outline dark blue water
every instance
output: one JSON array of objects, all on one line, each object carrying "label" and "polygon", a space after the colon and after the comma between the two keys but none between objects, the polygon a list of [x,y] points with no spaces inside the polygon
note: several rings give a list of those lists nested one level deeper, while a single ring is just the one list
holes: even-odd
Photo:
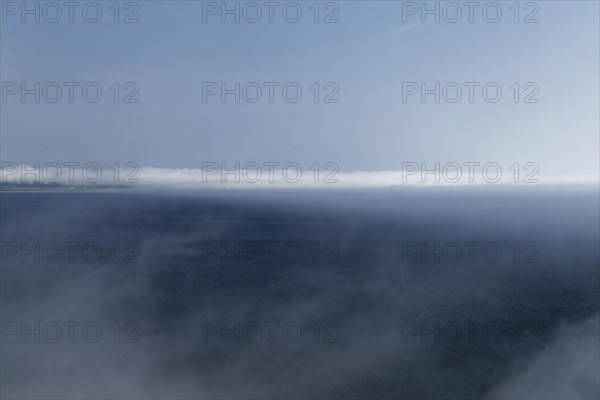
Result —
[{"label": "dark blue water", "polygon": [[[556,190],[431,189],[407,191],[258,192],[242,191],[199,193],[1,193],[2,396],[13,398],[422,398],[548,398],[549,392],[561,398],[598,398],[599,220],[598,191],[578,189]],[[93,335],[96,326],[101,326],[101,336]],[[71,338],[66,323],[73,323]],[[93,324],[85,334],[80,328]]]}]

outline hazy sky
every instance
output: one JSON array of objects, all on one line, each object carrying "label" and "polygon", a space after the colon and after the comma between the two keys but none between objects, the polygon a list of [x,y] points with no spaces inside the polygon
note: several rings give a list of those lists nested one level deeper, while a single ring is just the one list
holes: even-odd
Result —
[{"label": "hazy sky", "polygon": [[[3,92],[0,152],[2,161],[32,162],[93,161],[104,163],[133,161],[144,167],[200,167],[203,162],[294,161],[306,164],[331,161],[338,163],[342,171],[400,169],[403,161],[495,161],[509,166],[514,161],[539,163],[541,173],[598,174],[599,144],[599,7],[596,1],[540,1],[521,5],[516,24],[513,2],[498,2],[503,13],[498,23],[487,22],[481,13],[486,2],[479,2],[469,23],[468,7],[462,6],[462,18],[456,24],[443,20],[455,18],[455,9],[446,8],[438,24],[432,15],[409,15],[412,5],[389,1],[343,1],[332,4],[322,3],[316,24],[313,1],[297,2],[303,14],[297,24],[285,21],[282,10],[286,2],[278,2],[270,24],[267,5],[257,1],[264,15],[255,23],[245,22],[257,12],[240,2],[241,20],[235,24],[233,14],[222,24],[220,12],[212,16],[202,12],[222,7],[221,2],[208,5],[198,1],[143,1],[120,4],[119,24],[114,22],[113,2],[99,2],[103,16],[96,24],[84,20],[81,7],[74,10],[74,22],[70,24],[66,6],[58,23],[43,21],[54,17],[57,10],[47,9],[37,24],[31,14],[24,24],[21,19],[21,2],[3,2],[0,45]],[[431,93],[422,104],[419,93],[403,100],[403,82],[425,82],[429,88],[457,81],[463,89],[462,98],[454,104],[442,98],[438,104]],[[46,100],[55,96],[52,85],[38,104],[31,93],[23,104],[19,93],[10,96],[12,82],[33,88],[35,82],[80,82],[70,104],[66,85],[56,104]],[[263,97],[254,104],[230,94],[222,104],[219,93],[203,99],[203,82],[226,82],[229,88],[257,81],[263,90]],[[83,100],[80,89],[86,82],[98,82],[103,96],[96,104]],[[293,104],[282,97],[281,87],[295,81],[302,89],[302,98]],[[495,104],[482,98],[482,86],[495,81],[504,92]],[[463,82],[477,82],[472,104]],[[271,104],[265,82],[278,82]],[[136,103],[123,103],[123,99],[137,87]],[[336,90],[337,103],[323,103],[324,97]],[[115,81],[120,84],[118,103],[113,101]],[[287,7],[287,19],[295,18],[294,5]],[[315,82],[319,82],[319,103],[314,103]],[[131,12],[138,23],[122,23]],[[514,103],[515,81],[519,87],[519,102]],[[88,8],[86,16],[94,20],[96,8]],[[248,86],[247,98],[254,97],[255,85]],[[448,86],[447,97],[455,97],[455,87]],[[487,19],[494,19],[495,8],[488,8]],[[329,14],[338,23],[322,23]],[[539,103],[523,103],[525,99],[537,99]],[[535,23],[523,23],[526,18],[539,20]]]}]

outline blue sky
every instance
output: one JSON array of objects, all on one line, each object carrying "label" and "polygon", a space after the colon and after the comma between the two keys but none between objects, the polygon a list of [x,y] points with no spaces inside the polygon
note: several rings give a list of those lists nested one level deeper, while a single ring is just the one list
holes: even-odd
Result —
[{"label": "blue sky", "polygon": [[[274,24],[264,18],[256,23],[220,23],[218,16],[207,16],[208,22],[202,22],[202,1],[137,1],[136,24],[113,23],[108,7],[113,2],[102,2],[103,19],[94,24],[85,22],[76,11],[74,23],[20,22],[19,16],[3,14],[0,37],[2,82],[98,82],[104,90],[101,102],[91,104],[76,96],[75,102],[21,102],[18,96],[9,97],[2,105],[0,156],[4,162],[94,161],[102,163],[133,161],[140,165],[169,168],[198,167],[205,161],[241,162],[256,161],[336,162],[342,171],[401,169],[402,162],[495,161],[509,166],[514,161],[539,163],[542,174],[598,174],[599,144],[599,53],[598,1],[538,1],[537,23],[513,23],[512,2],[500,2],[503,14],[498,24],[486,22],[477,8],[473,24],[465,16],[457,23],[420,21],[418,15],[403,17],[403,2],[379,1],[337,2],[336,23],[314,23],[310,2],[299,2],[304,13],[298,23],[287,23],[276,10]],[[303,90],[302,100],[290,104],[277,95],[274,102],[220,102],[217,95],[202,102],[202,82],[260,82],[297,82]],[[402,102],[403,82],[427,83],[468,82],[496,82],[504,91],[498,103],[487,103],[476,88],[473,104],[466,100],[466,92],[458,103],[422,101],[416,95]],[[132,82],[139,86],[136,104],[113,103],[110,84]],[[337,103],[314,103],[309,86],[333,81],[338,88]],[[520,99],[528,92],[521,87],[528,82],[536,84],[538,103],[514,103],[510,87],[516,81],[521,86]],[[320,18],[335,8],[323,9]],[[519,18],[531,11],[522,9]]]}]

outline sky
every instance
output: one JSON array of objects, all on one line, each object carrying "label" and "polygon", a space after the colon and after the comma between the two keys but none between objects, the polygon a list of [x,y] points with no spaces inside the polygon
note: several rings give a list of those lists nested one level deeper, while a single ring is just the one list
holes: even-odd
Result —
[{"label": "sky", "polygon": [[[92,161],[104,164],[135,162],[140,166],[160,168],[200,168],[203,162],[297,162],[303,165],[334,162],[345,172],[399,170],[405,162],[496,162],[508,167],[515,162],[536,162],[542,174],[599,175],[599,3],[595,1],[543,1],[518,3],[518,16],[513,2],[477,2],[471,23],[468,8],[458,1],[462,16],[454,23],[456,9],[443,2],[428,2],[427,7],[440,7],[440,18],[422,12],[423,2],[363,1],[317,2],[275,2],[271,23],[266,2],[227,2],[227,7],[240,9],[238,24],[233,14],[222,15],[223,2],[177,1],[120,2],[116,24],[114,2],[94,1],[84,14],[81,6],[73,11],[73,22],[69,22],[68,9],[59,2],[61,17],[50,7],[40,11],[40,22],[26,14],[22,23],[22,3],[2,1],[0,33],[0,60],[2,88],[0,156],[1,162],[37,162]],[[21,98],[22,83],[32,89],[40,81],[40,103],[32,93]],[[239,82],[239,103],[233,93],[221,98],[221,83],[232,89]],[[434,89],[439,81],[439,103],[431,93],[422,100],[420,89]],[[71,103],[64,82],[76,82]],[[88,99],[83,97],[81,87],[93,82]],[[103,95],[97,102],[90,102],[98,85]],[[55,88],[54,81],[64,90],[55,103]],[[463,82],[472,82],[473,99],[469,102],[469,88]],[[497,102],[493,102],[497,86],[503,91]],[[257,7],[261,9],[262,16],[252,23]],[[496,7],[503,13],[494,24]],[[303,95],[293,103],[298,86]],[[457,85],[463,94],[455,103]],[[292,24],[298,8],[303,14]],[[273,102],[269,101],[269,87],[273,87]],[[257,86],[263,95],[255,102]],[[103,14],[93,22],[98,8]],[[33,9],[37,2],[26,2]]]}]

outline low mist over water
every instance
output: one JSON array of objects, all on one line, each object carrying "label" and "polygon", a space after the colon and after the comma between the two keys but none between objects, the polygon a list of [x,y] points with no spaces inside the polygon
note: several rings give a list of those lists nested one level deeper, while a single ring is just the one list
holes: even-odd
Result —
[{"label": "low mist over water", "polygon": [[0,400],[600,400],[600,1],[455,1],[325,0],[321,1],[175,0],[50,1],[0,0]]},{"label": "low mist over water", "polygon": [[38,398],[233,398],[385,398],[426,399],[443,398],[594,399],[599,397],[599,206],[596,188],[543,189],[445,188],[355,191],[247,191],[151,193],[1,193],[2,397],[23,399]]}]

